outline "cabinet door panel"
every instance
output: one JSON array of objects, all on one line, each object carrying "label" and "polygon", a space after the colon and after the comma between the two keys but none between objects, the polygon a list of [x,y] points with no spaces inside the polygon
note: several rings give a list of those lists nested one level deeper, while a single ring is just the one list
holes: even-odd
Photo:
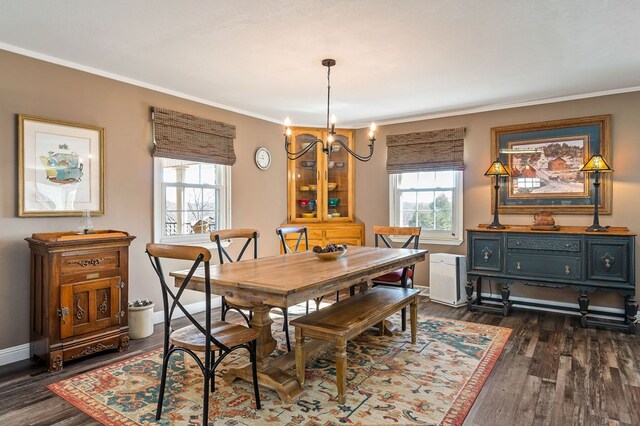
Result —
[{"label": "cabinet door panel", "polygon": [[119,324],[121,316],[120,305],[120,276],[111,278],[88,281],[75,284],[67,284],[60,287],[61,314],[60,322],[61,338],[66,338],[105,328]]},{"label": "cabinet door panel", "polygon": [[630,243],[628,239],[596,238],[591,238],[588,242],[588,254],[590,258],[588,276],[590,280],[618,282],[627,283],[629,279],[629,265],[628,260],[630,256]]},{"label": "cabinet door panel", "polygon": [[471,248],[470,253],[472,257],[470,264],[472,270],[496,271],[499,272],[502,268],[502,240],[500,235],[487,235],[479,233],[477,234],[471,234]]}]

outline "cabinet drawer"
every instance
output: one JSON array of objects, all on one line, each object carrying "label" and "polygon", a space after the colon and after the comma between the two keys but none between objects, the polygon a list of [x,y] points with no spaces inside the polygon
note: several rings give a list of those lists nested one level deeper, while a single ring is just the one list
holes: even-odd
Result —
[{"label": "cabinet drawer", "polygon": [[507,245],[508,249],[522,249],[531,250],[552,251],[581,252],[581,239],[573,237],[547,236],[543,237],[537,236],[533,237],[524,235],[507,235]]},{"label": "cabinet drawer", "polygon": [[68,255],[62,255],[61,268],[62,275],[89,274],[93,272],[97,272],[110,269],[119,269],[121,265],[120,251],[116,250],[107,250],[109,251],[80,252],[82,253],[75,252]]},{"label": "cabinet drawer", "polygon": [[552,278],[570,280],[582,279],[582,258],[578,256],[546,255],[526,253],[507,253],[507,269],[505,273],[516,276],[525,276],[535,278]]},{"label": "cabinet drawer", "polygon": [[[323,230],[319,229],[309,229],[308,228],[307,233],[309,239],[322,239],[323,237]],[[292,240],[296,241],[298,238],[298,234],[288,234],[286,235],[285,236],[285,240]],[[303,236],[302,241],[304,241],[304,237]]]},{"label": "cabinet drawer", "polygon": [[350,238],[354,238],[356,239],[361,238],[361,229],[358,227],[344,227],[346,228],[334,229],[326,229],[326,238],[332,241],[337,239]]},{"label": "cabinet drawer", "polygon": [[470,263],[472,269],[484,271],[501,271],[502,264],[501,260],[502,242],[500,235],[491,235],[483,233],[481,234],[472,234],[469,242],[470,246],[470,252],[472,259]]},{"label": "cabinet drawer", "polygon": [[593,280],[599,280],[629,283],[629,274],[630,266],[628,260],[630,257],[631,243],[628,239],[596,238],[591,238],[588,243],[588,254],[590,258],[588,274],[588,279]]}]

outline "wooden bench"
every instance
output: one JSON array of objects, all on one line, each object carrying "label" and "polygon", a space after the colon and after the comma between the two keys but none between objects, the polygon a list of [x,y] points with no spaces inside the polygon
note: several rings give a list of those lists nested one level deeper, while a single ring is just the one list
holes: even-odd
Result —
[{"label": "wooden bench", "polygon": [[367,292],[358,294],[332,305],[296,319],[289,323],[295,327],[295,354],[297,378],[300,384],[304,384],[305,368],[304,341],[306,337],[332,342],[336,345],[336,377],[338,393],[338,403],[345,404],[346,372],[346,343],[369,328],[379,324],[381,328],[385,319],[410,304],[411,342],[416,343],[417,323],[417,297],[419,290],[405,288],[375,287]]}]

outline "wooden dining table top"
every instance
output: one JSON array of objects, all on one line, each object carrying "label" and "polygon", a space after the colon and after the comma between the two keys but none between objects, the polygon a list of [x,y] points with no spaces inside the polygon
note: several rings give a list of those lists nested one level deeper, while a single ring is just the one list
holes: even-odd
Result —
[{"label": "wooden dining table top", "polygon": [[[276,306],[287,307],[325,294],[329,291],[339,290],[363,282],[392,271],[424,260],[428,251],[416,249],[383,248],[356,246],[349,246],[345,255],[335,260],[321,260],[310,251],[299,252],[285,255],[278,255],[210,266],[210,275],[212,286],[212,293],[230,297],[237,297]],[[194,275],[187,288],[204,292],[204,269],[200,268]],[[189,270],[174,271],[170,275],[175,278],[178,286]]]}]

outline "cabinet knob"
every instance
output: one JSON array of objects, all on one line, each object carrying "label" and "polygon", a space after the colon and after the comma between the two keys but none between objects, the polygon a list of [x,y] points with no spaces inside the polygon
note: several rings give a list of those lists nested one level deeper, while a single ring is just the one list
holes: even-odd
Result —
[{"label": "cabinet knob", "polygon": [[63,307],[65,306],[58,308],[57,312],[58,318],[59,316],[62,320],[65,325],[67,323],[66,318],[70,311],[69,307]]},{"label": "cabinet knob", "polygon": [[516,269],[520,270],[522,269],[521,267],[521,263],[522,262],[518,261],[516,263]]},{"label": "cabinet knob", "polygon": [[118,289],[122,289],[124,288],[126,284],[122,281],[118,284],[116,284],[115,288]]},{"label": "cabinet knob", "polygon": [[521,245],[521,242],[520,241],[516,241],[516,245],[519,245],[517,246]]},{"label": "cabinet knob", "polygon": [[570,267],[569,265],[565,265],[565,274],[569,275],[571,272]]}]

